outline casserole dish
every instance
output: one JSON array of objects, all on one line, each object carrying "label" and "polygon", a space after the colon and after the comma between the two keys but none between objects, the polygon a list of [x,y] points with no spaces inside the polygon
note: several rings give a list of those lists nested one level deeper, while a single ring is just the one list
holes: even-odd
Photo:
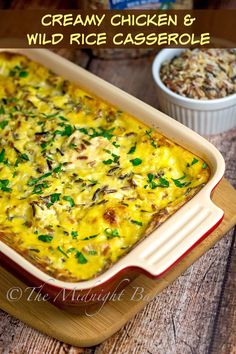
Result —
[{"label": "casserole dish", "polygon": [[219,223],[223,216],[223,212],[210,201],[210,194],[212,190],[222,177],[224,172],[224,162],[222,156],[213,146],[193,132],[176,122],[152,108],[82,69],[49,51],[30,49],[17,51],[45,66],[67,79],[78,84],[90,92],[98,92],[102,98],[125,111],[142,120],[150,126],[157,127],[160,132],[180,145],[201,157],[206,161],[211,170],[211,177],[203,189],[185,205],[147,238],[138,244],[131,252],[114,264],[102,274],[93,279],[77,282],[62,281],[50,276],[36,267],[4,243],[0,242],[1,252],[1,261],[7,264],[9,268],[14,269],[30,284],[37,286],[42,286],[42,292],[48,294],[52,302],[61,306],[65,305],[85,305],[81,296],[87,294],[86,303],[93,303],[97,301],[96,294],[108,294],[124,285],[141,270],[154,277],[163,273],[214,227]]},{"label": "casserole dish", "polygon": [[180,122],[202,135],[218,134],[235,127],[236,121],[236,93],[221,98],[204,100],[189,98],[176,93],[169,89],[162,81],[160,77],[160,70],[163,63],[172,59],[186,50],[182,48],[168,48],[160,51],[156,56],[153,62],[152,69],[152,74],[156,84],[158,97],[162,111],[178,120]]}]

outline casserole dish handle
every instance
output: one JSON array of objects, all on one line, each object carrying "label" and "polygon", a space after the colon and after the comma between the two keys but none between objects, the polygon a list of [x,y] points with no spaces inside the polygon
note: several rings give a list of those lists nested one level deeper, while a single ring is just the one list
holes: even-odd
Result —
[{"label": "casserole dish handle", "polygon": [[202,197],[198,199],[198,203],[193,203],[189,202],[188,209],[181,209],[177,212],[178,216],[175,222],[169,225],[168,221],[165,223],[148,238],[152,238],[146,247],[139,247],[135,256],[134,266],[142,269],[154,276],[159,276],[176,262],[212,231],[223,219],[224,212],[212,202],[209,196],[202,195]]}]

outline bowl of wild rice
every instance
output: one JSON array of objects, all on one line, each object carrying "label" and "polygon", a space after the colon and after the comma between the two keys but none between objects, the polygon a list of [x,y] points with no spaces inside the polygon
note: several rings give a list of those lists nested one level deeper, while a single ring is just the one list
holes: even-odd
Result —
[{"label": "bowl of wild rice", "polygon": [[159,52],[154,60],[152,70],[153,76],[157,86],[160,107],[163,111],[177,120],[201,134],[216,134],[232,128],[236,126],[236,49],[183,49],[175,48],[173,49],[165,49]]}]

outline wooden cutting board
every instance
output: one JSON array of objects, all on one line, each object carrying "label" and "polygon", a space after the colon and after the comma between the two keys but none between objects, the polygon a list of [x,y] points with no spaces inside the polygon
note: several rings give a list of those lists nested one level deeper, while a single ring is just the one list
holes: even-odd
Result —
[{"label": "wooden cutting board", "polygon": [[[155,296],[171,283],[203,254],[212,247],[228,231],[236,224],[236,191],[224,178],[215,190],[212,198],[216,204],[224,210],[225,214],[224,219],[217,229],[199,244],[170,270],[157,280],[150,279],[144,275],[140,275],[130,284],[125,289],[123,296],[115,301],[111,301],[107,303],[98,310],[92,310],[86,315],[79,315],[63,311],[46,302],[34,300],[35,301],[27,301],[28,292],[24,292],[26,286],[21,282],[5,270],[0,267],[0,308],[24,322],[30,326],[55,338],[61,341],[75,346],[86,347],[95,345],[100,343],[109,337],[117,331]],[[24,293],[19,301],[11,301],[7,300],[7,294],[12,287],[19,289],[13,292],[14,296],[20,293]],[[143,299],[135,302],[140,296]],[[138,295],[141,291],[143,295]]]}]

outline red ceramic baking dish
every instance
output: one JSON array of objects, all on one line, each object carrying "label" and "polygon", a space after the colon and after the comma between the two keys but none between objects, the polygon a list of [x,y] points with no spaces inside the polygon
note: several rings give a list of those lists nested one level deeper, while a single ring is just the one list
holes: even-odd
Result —
[{"label": "red ceramic baking dish", "polygon": [[142,272],[151,277],[158,277],[165,272],[215,228],[221,222],[224,212],[211,201],[211,192],[220,181],[224,173],[225,166],[223,158],[217,149],[206,140],[185,126],[150,106],[61,57],[47,50],[37,49],[1,49],[1,51],[8,51],[21,53],[47,67],[67,79],[79,85],[90,92],[97,94],[106,101],[129,113],[150,126],[156,128],[164,135],[205,160],[211,169],[211,177],[205,186],[189,201],[157,229],[146,238],[137,244],[131,251],[98,277],[88,280],[75,283],[62,281],[52,277],[42,271],[0,240],[0,263],[29,285],[38,288],[42,294],[46,294],[49,300],[57,306],[75,309],[80,308],[82,309],[89,305],[103,301],[129,283],[129,281]]}]

